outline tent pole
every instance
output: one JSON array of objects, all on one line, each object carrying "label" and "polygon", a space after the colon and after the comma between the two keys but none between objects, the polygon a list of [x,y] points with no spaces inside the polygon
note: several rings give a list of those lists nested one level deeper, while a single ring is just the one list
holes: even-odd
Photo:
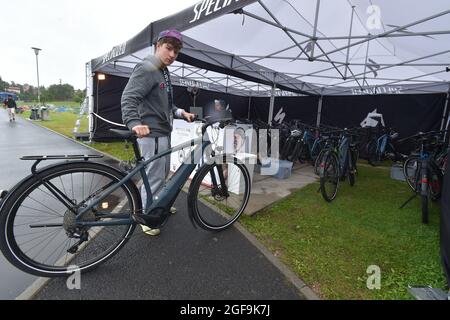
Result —
[{"label": "tent pole", "polygon": [[273,117],[274,106],[275,92],[276,84],[274,83],[272,87],[271,93],[270,104],[269,111],[268,124],[271,125],[272,125],[272,121]]},{"label": "tent pole", "polygon": [[319,12],[320,8],[320,0],[317,0],[316,6],[316,10],[314,26],[312,42],[311,54],[311,58],[309,59],[314,59],[314,55],[315,45],[317,40],[316,39],[317,28]]},{"label": "tent pole", "polygon": [[248,115],[247,119],[250,119],[251,106],[251,102],[252,96],[250,91],[250,93],[248,107]]},{"label": "tent pole", "polygon": [[[449,86],[449,91],[447,93],[446,98],[442,120],[440,130],[443,130],[446,116],[447,112],[449,99],[450,93],[450,84]],[[447,122],[445,130],[446,129],[447,131],[448,127],[448,122],[449,117],[447,117]]]},{"label": "tent pole", "polygon": [[[450,10],[446,10],[439,13],[411,23],[401,26],[396,27],[390,30],[380,34],[374,35],[369,35],[369,37],[364,40],[355,42],[350,45],[350,47],[351,47],[362,44],[362,43],[384,37],[388,35],[422,23],[430,20],[438,18],[444,15],[450,14]],[[347,48],[347,46],[337,48],[330,51],[326,53],[324,53],[316,57],[316,58],[320,58],[333,53],[335,53]]]},{"label": "tent pole", "polygon": [[322,106],[323,102],[323,95],[321,95],[319,99],[318,106],[317,119],[316,124],[316,128],[319,128],[321,121]]},{"label": "tent pole", "polygon": [[86,75],[87,86],[87,90],[86,94],[88,98],[88,111],[89,119],[88,117],[89,129],[89,141],[92,141],[93,135],[94,134],[93,130],[94,124],[93,125],[94,118],[93,120],[94,104],[94,94],[93,90],[94,78],[95,73],[92,73],[91,65],[90,61],[87,66],[87,71],[88,71]]},{"label": "tent pole", "polygon": [[344,80],[348,79],[347,78],[347,75],[349,59],[350,47],[352,32],[352,30],[355,6],[352,6],[351,20],[350,25],[349,35],[348,40],[348,44],[346,58],[345,71],[344,76]]}]

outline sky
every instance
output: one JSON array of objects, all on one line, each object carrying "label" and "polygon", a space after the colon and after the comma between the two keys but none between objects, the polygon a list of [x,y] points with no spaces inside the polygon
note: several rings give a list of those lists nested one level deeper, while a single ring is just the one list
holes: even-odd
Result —
[{"label": "sky", "polygon": [[149,0],[129,0],[125,1],[111,0],[6,0],[1,2],[0,35],[2,42],[0,53],[0,76],[4,81],[37,86],[37,75],[36,56],[31,47],[41,48],[38,58],[39,70],[39,84],[47,87],[53,84],[66,83],[71,84],[76,89],[85,89],[85,64],[92,59],[102,55],[117,45],[122,43],[133,37],[153,21],[172,15],[200,1],[198,0],[169,0],[165,1]]}]

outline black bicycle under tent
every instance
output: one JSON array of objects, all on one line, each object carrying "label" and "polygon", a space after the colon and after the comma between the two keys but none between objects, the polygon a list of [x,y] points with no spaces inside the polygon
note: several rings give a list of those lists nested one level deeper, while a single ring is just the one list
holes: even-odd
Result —
[{"label": "black bicycle under tent", "polygon": [[196,99],[196,105],[201,106],[213,98],[226,98],[235,116],[250,119],[261,119],[269,123],[286,119],[298,119],[313,125],[326,124],[342,127],[358,126],[370,111],[381,112],[387,125],[396,128],[403,137],[422,131],[441,130],[449,125],[450,63],[450,3],[446,0],[321,0],[204,0],[180,12],[152,23],[134,37],[86,64],[88,105],[90,117],[90,137],[93,141],[111,138],[107,130],[112,126],[108,121],[121,123],[120,102],[121,94],[135,65],[153,51],[152,44],[160,31],[170,28],[180,29],[184,37],[184,46],[177,60],[170,68],[175,89],[175,102],[179,107],[193,106],[193,101],[186,88],[198,87],[201,92]]}]

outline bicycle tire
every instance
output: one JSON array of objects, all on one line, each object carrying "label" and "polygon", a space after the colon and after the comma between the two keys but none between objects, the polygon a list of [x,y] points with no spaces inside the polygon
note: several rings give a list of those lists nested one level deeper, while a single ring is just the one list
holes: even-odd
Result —
[{"label": "bicycle tire", "polygon": [[280,158],[280,159],[285,160],[286,160],[288,156],[291,152],[293,148],[293,143],[297,140],[292,137],[288,137],[288,138],[281,151]]},{"label": "bicycle tire", "polygon": [[376,166],[381,162],[378,156],[377,151],[377,146],[375,140],[371,140],[367,145],[367,151],[368,163],[373,166]]},{"label": "bicycle tire", "polygon": [[403,174],[408,185],[413,191],[416,191],[417,184],[419,180],[418,175],[420,171],[421,162],[420,164],[420,158],[416,156],[410,156],[404,161],[403,166]]},{"label": "bicycle tire", "polygon": [[348,172],[349,184],[350,186],[354,186],[355,184],[357,171],[356,164],[356,159],[355,161],[356,156],[354,151],[350,149],[349,152],[349,165]]},{"label": "bicycle tire", "polygon": [[295,145],[291,153],[290,153],[286,156],[286,160],[293,162],[294,162],[299,159],[299,151],[302,147],[303,142],[300,140],[298,140],[295,144]]},{"label": "bicycle tire", "polygon": [[[339,165],[337,156],[333,153],[328,153],[323,156],[323,159],[321,165],[320,184],[320,188],[322,196],[328,203],[334,200],[337,194],[338,189],[339,185]],[[328,186],[330,186],[330,190],[328,190]]]},{"label": "bicycle tire", "polygon": [[430,182],[429,186],[430,190],[430,197],[432,201],[437,201],[441,198],[443,181],[443,176],[441,171],[437,165],[433,162],[431,162],[430,165]]},{"label": "bicycle tire", "polygon": [[422,223],[424,224],[428,224],[429,220],[429,215],[428,200],[428,196],[422,195],[421,198],[422,216]]},{"label": "bicycle tire", "polygon": [[[225,157],[218,163],[206,164],[200,168],[194,177],[188,192],[188,208],[189,214],[200,227],[206,230],[213,231],[220,231],[230,227],[233,223],[237,221],[244,211],[247,205],[250,196],[251,186],[250,175],[245,165],[235,157]],[[224,172],[225,186],[222,183],[215,185],[209,182],[214,171],[214,176],[218,175],[219,170],[227,170],[226,178]]]},{"label": "bicycle tire", "polygon": [[[69,198],[72,204],[81,203],[85,200],[90,201],[92,195],[101,192],[109,185],[118,181],[125,175],[121,172],[104,164],[89,162],[80,162],[74,161],[49,166],[38,171],[36,175],[31,175],[24,179],[7,196],[0,208],[0,227],[2,231],[0,238],[0,249],[9,262],[21,270],[34,275],[48,277],[66,276],[74,272],[73,265],[81,272],[89,271],[107,260],[117,253],[129,239],[135,228],[135,223],[130,219],[129,225],[81,227],[75,231],[74,213],[51,193],[48,184],[50,182]],[[106,205],[114,209],[108,211],[110,219],[116,214],[127,216],[136,211],[141,211],[141,202],[139,192],[135,185],[130,181],[106,197],[95,209],[88,212],[83,221],[100,221],[109,217],[102,217],[106,212]],[[75,248],[75,245],[83,237],[87,237],[85,241]],[[22,233],[32,228],[30,233]],[[29,244],[34,247],[28,248]],[[89,191],[85,192],[89,186]]]},{"label": "bicycle tire", "polygon": [[315,160],[314,167],[314,173],[319,176],[320,174],[320,166],[322,162],[322,159],[325,153],[326,153],[326,149],[322,149],[319,153]]}]

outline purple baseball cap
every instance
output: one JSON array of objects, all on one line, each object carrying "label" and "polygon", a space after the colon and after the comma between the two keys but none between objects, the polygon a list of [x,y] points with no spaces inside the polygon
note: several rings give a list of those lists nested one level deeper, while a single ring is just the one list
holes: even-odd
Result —
[{"label": "purple baseball cap", "polygon": [[167,37],[174,38],[178,40],[182,43],[183,43],[183,39],[181,34],[178,30],[174,29],[167,29],[169,30],[165,30],[159,33],[159,35],[157,39],[157,41],[161,40],[163,38]]}]

